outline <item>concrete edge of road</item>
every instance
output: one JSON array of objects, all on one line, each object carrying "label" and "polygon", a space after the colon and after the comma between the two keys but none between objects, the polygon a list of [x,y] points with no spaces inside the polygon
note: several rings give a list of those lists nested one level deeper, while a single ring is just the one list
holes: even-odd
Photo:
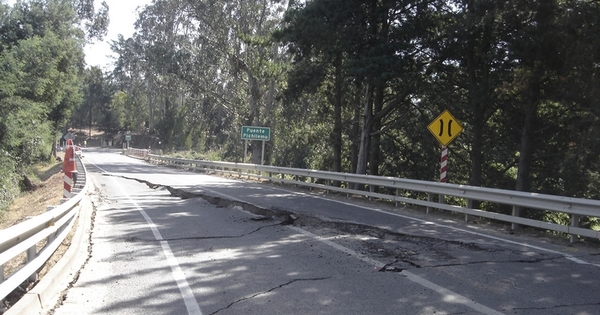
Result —
[{"label": "concrete edge of road", "polygon": [[90,197],[86,196],[81,201],[78,221],[76,226],[76,230],[68,249],[56,264],[37,284],[32,290],[28,292],[14,305],[5,312],[4,315],[32,315],[47,314],[58,302],[62,292],[66,290],[88,258],[89,235],[92,227],[92,219],[93,207]]}]

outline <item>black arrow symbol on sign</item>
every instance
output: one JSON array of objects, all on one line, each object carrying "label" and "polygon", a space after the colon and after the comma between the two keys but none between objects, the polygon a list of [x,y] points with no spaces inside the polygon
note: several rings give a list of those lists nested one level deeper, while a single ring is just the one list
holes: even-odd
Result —
[{"label": "black arrow symbol on sign", "polygon": [[[439,120],[440,124],[440,130],[439,135],[440,137],[443,136],[444,124],[443,118]],[[451,137],[452,137],[452,126],[453,120],[449,120],[448,127],[448,136]]]}]

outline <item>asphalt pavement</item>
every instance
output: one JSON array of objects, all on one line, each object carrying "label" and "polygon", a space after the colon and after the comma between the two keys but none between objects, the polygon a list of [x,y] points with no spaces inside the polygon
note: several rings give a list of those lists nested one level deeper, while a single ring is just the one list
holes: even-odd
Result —
[{"label": "asphalt pavement", "polygon": [[497,225],[466,223],[446,215],[426,214],[419,210],[319,193],[272,184],[213,176],[158,166],[123,156],[116,151],[87,149],[83,158],[98,193],[90,256],[72,287],[66,291],[61,304],[50,312],[54,314],[588,314],[600,314],[600,251],[594,246],[571,245],[561,240],[518,233],[512,234]]}]

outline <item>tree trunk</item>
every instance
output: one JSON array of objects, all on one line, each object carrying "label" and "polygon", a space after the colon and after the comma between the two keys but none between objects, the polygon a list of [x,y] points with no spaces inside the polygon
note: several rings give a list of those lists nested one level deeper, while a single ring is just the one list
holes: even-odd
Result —
[{"label": "tree trunk", "polygon": [[[535,122],[537,117],[537,111],[539,102],[540,88],[539,82],[535,82],[530,89],[530,96],[525,115],[525,119],[521,135],[521,144],[515,191],[530,191],[531,187],[530,175],[531,171],[531,167],[533,159],[535,138],[534,135]],[[525,217],[524,208],[515,206],[513,209],[513,216]],[[513,229],[518,228],[518,224],[512,224]],[[538,80],[534,78],[533,80]]]},{"label": "tree trunk", "polygon": [[533,115],[529,115],[526,119],[523,130],[522,129],[520,155],[518,163],[518,168],[516,185],[515,190],[518,191],[529,191],[531,183],[530,182],[530,178],[531,165],[533,154],[533,145],[534,141],[533,136]]},{"label": "tree trunk", "polygon": [[150,134],[154,134],[154,110],[155,104],[154,87],[153,87],[151,79],[149,79],[148,98],[148,129]]},{"label": "tree trunk", "polygon": [[[483,148],[483,137],[485,125],[484,103],[486,98],[484,88],[481,81],[483,79],[477,75],[476,70],[477,65],[475,59],[476,50],[475,46],[476,38],[469,38],[467,45],[467,52],[466,57],[467,71],[469,79],[468,103],[472,113],[471,121],[472,127],[472,139],[470,156],[471,162],[471,166],[469,184],[472,186],[482,186]],[[478,209],[479,207],[479,201],[475,200],[468,200],[468,207]],[[484,75],[488,71],[484,71]]]},{"label": "tree trunk", "polygon": [[472,127],[473,129],[473,137],[471,147],[470,157],[471,161],[471,172],[469,181],[469,185],[474,186],[482,186],[482,166],[484,161],[483,148],[483,140],[484,124],[483,117],[482,113],[474,112],[475,116]]},{"label": "tree trunk", "polygon": [[[273,126],[273,119],[274,115],[272,114],[276,105],[275,99],[276,93],[276,81],[272,79],[269,83],[268,90],[266,98],[265,122],[265,126]],[[265,152],[263,157],[263,161],[268,164],[270,158],[269,151],[271,141],[265,141]],[[273,137],[273,134],[270,135]],[[261,149],[262,151],[262,146]]]},{"label": "tree trunk", "polygon": [[[342,171],[342,123],[342,109],[343,87],[342,71],[340,57],[336,59],[335,79],[334,104],[334,125],[332,137],[333,157],[333,171],[338,173]],[[336,182],[334,186],[339,186],[340,182]]]},{"label": "tree trunk", "polygon": [[94,102],[90,102],[89,111],[89,134],[91,138],[91,133],[93,121],[93,103],[96,103]]},{"label": "tree trunk", "polygon": [[[260,93],[258,83],[256,79],[248,69],[246,72],[248,76],[248,85],[250,97],[249,98],[249,103],[251,116],[252,126],[262,126],[260,115],[260,111],[259,107],[260,101]],[[252,164],[261,164],[262,158],[262,141],[252,141],[251,147],[252,151]]]},{"label": "tree trunk", "polygon": [[[370,153],[369,174],[377,176],[379,175],[379,170],[381,163],[381,133],[377,132],[381,130],[381,119],[374,119],[372,122],[371,133],[375,133],[371,136],[370,147]],[[383,110],[384,94],[384,84],[378,83],[375,93],[374,106],[374,113],[379,113]]]},{"label": "tree trunk", "polygon": [[[373,90],[372,85],[369,81],[366,86],[366,91],[364,107],[362,129],[360,136],[360,146],[357,163],[357,167],[356,174],[366,174],[367,168],[367,158],[368,158],[371,136],[370,136],[372,127],[373,119],[372,106],[373,108]],[[358,189],[359,185],[356,186]]]},{"label": "tree trunk", "polygon": [[360,127],[361,113],[361,106],[359,106],[360,102],[361,95],[360,88],[356,86],[356,90],[353,103],[355,104],[353,107],[353,120],[350,138],[353,139],[351,145],[351,172],[356,173],[357,169],[359,152],[360,150],[360,135],[361,131]]}]

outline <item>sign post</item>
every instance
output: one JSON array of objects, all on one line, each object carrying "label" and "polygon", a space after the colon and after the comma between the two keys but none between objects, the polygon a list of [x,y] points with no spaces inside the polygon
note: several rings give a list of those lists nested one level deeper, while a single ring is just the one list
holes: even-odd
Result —
[{"label": "sign post", "polygon": [[[448,158],[448,150],[447,145],[451,142],[462,132],[463,128],[448,110],[444,110],[440,115],[429,124],[427,128],[440,143],[442,145],[442,149],[440,171],[440,182],[445,183],[447,182]],[[445,199],[443,195],[439,195],[439,203],[444,203]]]},{"label": "sign post", "polygon": [[265,141],[270,141],[270,127],[242,126],[241,135],[241,140],[245,140],[244,163],[246,162],[247,150],[247,140],[255,140],[262,141],[262,146],[261,165],[264,165],[264,161]]},{"label": "sign post", "polygon": [[128,132],[125,136],[127,144],[127,150],[130,146],[131,136],[132,135]]},{"label": "sign post", "polygon": [[441,164],[440,173],[440,182],[444,182],[443,183],[447,182],[447,170],[448,150],[447,146],[442,146]]}]

